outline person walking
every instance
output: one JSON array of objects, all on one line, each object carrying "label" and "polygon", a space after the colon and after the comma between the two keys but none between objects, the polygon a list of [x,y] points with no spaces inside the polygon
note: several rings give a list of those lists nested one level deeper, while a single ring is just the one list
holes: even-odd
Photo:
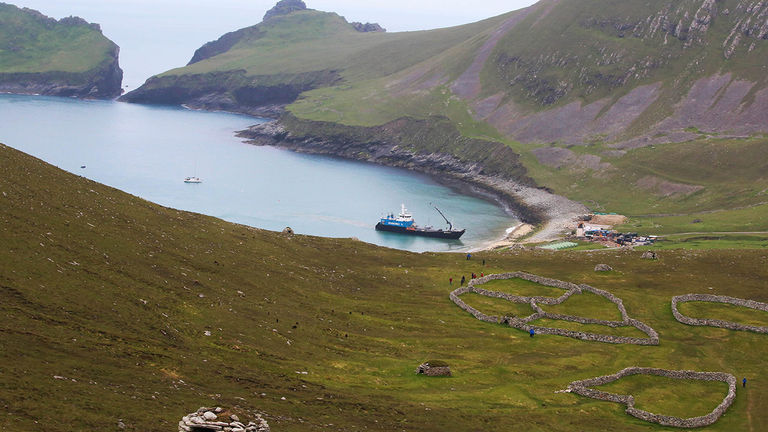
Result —
[{"label": "person walking", "polygon": [[453,280],[451,276],[449,279],[449,285],[452,285],[452,280]]},{"label": "person walking", "polygon": [[471,258],[471,253],[468,253],[466,256],[466,260],[470,260]]},{"label": "person walking", "polygon": [[745,376],[742,381],[743,387],[744,388],[746,387],[747,379]]},{"label": "person walking", "polygon": [[529,332],[530,338],[533,338],[535,334],[535,330],[532,328],[530,328]]},{"label": "person walking", "polygon": [[460,286],[463,286],[464,285],[466,280],[464,275],[462,275],[461,282],[460,281]]}]

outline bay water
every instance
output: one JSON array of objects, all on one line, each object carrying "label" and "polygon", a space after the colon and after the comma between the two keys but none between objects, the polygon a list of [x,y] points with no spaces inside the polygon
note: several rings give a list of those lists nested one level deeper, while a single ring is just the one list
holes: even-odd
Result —
[{"label": "bay water", "polygon": [[[329,157],[299,154],[280,149],[246,144],[234,133],[262,120],[236,114],[199,112],[173,107],[147,106],[108,101],[92,101],[38,96],[0,95],[0,142],[39,158],[58,167],[168,207],[197,212],[264,229],[281,230],[289,225],[296,233],[332,237],[355,237],[363,241],[389,247],[414,251],[460,251],[472,249],[502,236],[505,229],[515,224],[515,220],[497,204],[444,186],[429,177],[406,170]],[[382,215],[399,211],[402,202],[408,207],[419,225],[447,226],[432,205],[439,207],[457,227],[468,229],[462,239],[451,241],[377,232],[373,228]],[[198,176],[204,181],[199,184],[187,184],[182,181],[188,176]]]}]

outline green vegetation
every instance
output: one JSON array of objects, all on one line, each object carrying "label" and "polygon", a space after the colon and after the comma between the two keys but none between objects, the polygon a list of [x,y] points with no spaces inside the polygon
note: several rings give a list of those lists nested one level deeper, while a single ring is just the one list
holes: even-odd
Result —
[{"label": "green vegetation", "polygon": [[540,305],[546,312],[597,319],[619,321],[623,320],[616,305],[605,298],[589,292],[584,292],[580,294],[573,295],[564,302],[558,305]]},{"label": "green vegetation", "polygon": [[[134,431],[165,431],[174,428],[181,416],[205,404],[263,411],[274,430],[500,430],[563,431],[600,429],[631,431],[664,430],[625,415],[621,406],[556,392],[572,381],[612,373],[630,365],[729,372],[751,380],[725,416],[708,430],[768,430],[768,394],[762,380],[767,335],[681,325],[670,314],[670,297],[691,292],[705,292],[766,301],[767,255],[760,250],[667,251],[658,262],[640,259],[640,253],[628,251],[582,252],[539,253],[526,251],[477,253],[471,262],[459,254],[417,254],[382,248],[351,240],[282,235],[162,207],[62,171],[12,149],[0,145],[0,263],[0,313],[0,396],[3,406],[0,430],[36,430],[43,423],[48,431],[113,430],[119,418]],[[630,315],[654,327],[662,337],[660,346],[611,345],[543,335],[530,338],[523,331],[480,322],[450,302],[447,276],[457,279],[472,272],[498,273],[518,270],[605,289],[622,298]],[[723,396],[723,388],[659,383],[644,377],[633,391],[640,407],[680,415],[711,409]],[[449,363],[454,377],[438,380],[420,380],[413,370],[429,357]],[[597,260],[618,270],[608,276],[592,271]],[[583,303],[584,313],[600,305]]]},{"label": "green vegetation", "polygon": [[722,320],[747,325],[768,327],[768,312],[727,304],[711,302],[684,302],[679,305],[678,310],[685,315],[694,318],[701,318]]},{"label": "green vegetation", "polygon": [[515,303],[502,299],[485,296],[474,293],[468,293],[461,296],[462,300],[472,307],[488,315],[502,317],[511,317],[522,318],[527,317],[535,313],[532,307],[527,303]]},{"label": "green vegetation", "polygon": [[520,296],[529,297],[537,296],[557,298],[565,294],[565,290],[554,287],[547,286],[523,279],[513,278],[512,279],[492,280],[478,287],[491,291],[497,291]]},{"label": "green vegetation", "polygon": [[728,384],[716,381],[711,382],[696,380],[681,380],[649,375],[632,375],[605,385],[594,387],[596,389],[616,394],[633,395],[635,399],[635,407],[647,411],[657,414],[687,418],[706,415],[721,403],[728,391]]},{"label": "green vegetation", "polygon": [[44,16],[34,11],[20,9],[12,5],[0,3],[0,74],[39,73],[51,72],[70,73],[82,73],[91,71],[113,60],[116,45],[101,34],[100,30],[77,18],[70,18],[59,21]]}]

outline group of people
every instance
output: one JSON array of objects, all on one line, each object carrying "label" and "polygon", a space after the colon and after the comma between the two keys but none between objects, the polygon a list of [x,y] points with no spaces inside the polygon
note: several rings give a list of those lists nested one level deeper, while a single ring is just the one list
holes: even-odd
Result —
[{"label": "group of people", "polygon": [[[460,280],[460,286],[463,286],[466,282],[466,278],[463,274]],[[471,279],[475,279],[479,277],[478,276],[475,272],[471,273]],[[466,260],[471,260],[472,256],[470,252],[466,256]],[[449,285],[452,285],[453,279],[453,277],[449,277]],[[486,266],[486,261],[484,258],[482,261],[482,266]],[[479,276],[480,277],[484,277],[484,272],[481,272]]]}]

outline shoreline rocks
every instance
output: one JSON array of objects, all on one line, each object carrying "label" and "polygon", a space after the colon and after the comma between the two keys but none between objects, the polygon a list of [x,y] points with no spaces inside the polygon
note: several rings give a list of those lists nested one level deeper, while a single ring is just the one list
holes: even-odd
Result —
[{"label": "shoreline rocks", "polygon": [[455,130],[453,139],[469,141],[460,145],[473,154],[487,154],[479,161],[449,153],[428,144],[421,144],[425,148],[414,148],[407,135],[409,129],[418,129],[421,136],[429,135],[431,129],[441,126],[441,134],[445,133],[448,126],[436,119],[430,120],[418,120],[402,118],[378,127],[355,127],[303,120],[287,115],[278,120],[256,125],[237,134],[255,145],[269,145],[301,153],[328,155],[413,170],[432,176],[441,182],[496,201],[523,221],[541,227],[528,241],[540,242],[558,239],[563,232],[569,229],[576,217],[588,213],[588,209],[583,205],[536,186],[525,174],[525,168],[517,163],[518,155],[506,146],[491,142],[475,142],[462,137]]}]

